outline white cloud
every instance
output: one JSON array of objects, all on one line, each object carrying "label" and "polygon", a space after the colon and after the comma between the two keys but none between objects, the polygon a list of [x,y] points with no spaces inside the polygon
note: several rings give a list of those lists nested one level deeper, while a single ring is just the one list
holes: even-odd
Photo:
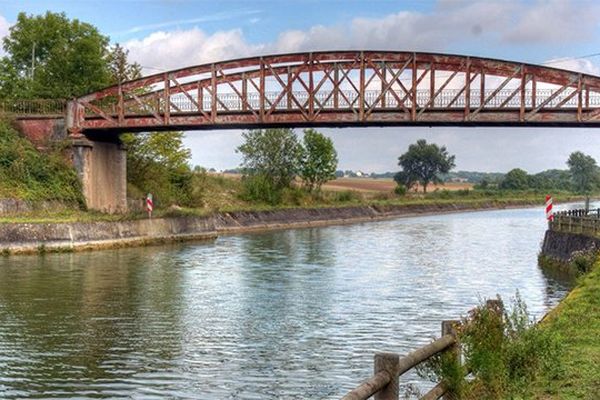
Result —
[{"label": "white cloud", "polygon": [[544,63],[546,65],[551,67],[563,69],[589,74],[596,75],[600,75],[600,66],[593,63],[590,59],[578,58],[564,58],[560,59],[556,59],[550,60]]},{"label": "white cloud", "polygon": [[522,5],[518,13],[519,17],[514,27],[505,33],[504,39],[512,43],[567,43],[592,37],[600,19],[600,6],[591,2],[564,0],[538,0],[533,6],[529,7]]},{"label": "white cloud", "polygon": [[246,56],[260,51],[261,47],[248,44],[245,40],[240,30],[223,31],[208,35],[196,27],[189,30],[180,30],[169,32],[161,31],[155,32],[140,40],[130,40],[123,45],[129,49],[131,59],[140,63],[147,73],[157,72],[157,69],[168,70],[198,64]]},{"label": "white cloud", "polygon": [[[439,0],[433,10],[427,13],[402,11],[379,18],[356,18],[343,25],[318,25],[305,30],[292,30],[281,32],[273,42],[254,44],[249,43],[241,30],[237,29],[208,34],[197,28],[167,32],[162,30],[125,43],[130,50],[131,58],[145,66],[161,68],[166,70],[201,63],[261,54],[333,49],[361,49],[406,50],[442,52],[466,43],[486,49],[491,46],[507,44],[511,46],[575,41],[592,36],[589,31],[595,28],[600,18],[600,7],[586,3],[586,12],[581,12],[583,4],[567,0],[538,1],[534,3],[519,1],[501,1],[467,2],[451,0]],[[578,68],[596,68],[581,62],[567,66]],[[146,73],[157,71],[147,68]]]}]

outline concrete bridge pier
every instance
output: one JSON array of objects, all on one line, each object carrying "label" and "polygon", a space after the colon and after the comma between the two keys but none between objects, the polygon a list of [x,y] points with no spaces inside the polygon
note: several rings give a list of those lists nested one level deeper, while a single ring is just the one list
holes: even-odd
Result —
[{"label": "concrete bridge pier", "polygon": [[126,150],[116,135],[109,140],[100,140],[81,135],[72,137],[72,161],[82,184],[84,197],[88,208],[111,213],[127,212],[127,185]]}]

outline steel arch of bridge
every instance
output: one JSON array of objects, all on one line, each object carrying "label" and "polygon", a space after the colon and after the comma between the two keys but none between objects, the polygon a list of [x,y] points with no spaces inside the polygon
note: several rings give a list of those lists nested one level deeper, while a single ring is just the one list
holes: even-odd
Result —
[{"label": "steel arch of bridge", "polygon": [[375,51],[337,51],[300,53],[247,58],[200,65],[157,74],[104,89],[73,100],[68,105],[67,125],[72,136],[87,132],[117,131],[139,131],[181,129],[254,128],[272,126],[388,126],[392,125],[527,126],[600,126],[600,77],[536,65],[468,56],[409,52]]}]

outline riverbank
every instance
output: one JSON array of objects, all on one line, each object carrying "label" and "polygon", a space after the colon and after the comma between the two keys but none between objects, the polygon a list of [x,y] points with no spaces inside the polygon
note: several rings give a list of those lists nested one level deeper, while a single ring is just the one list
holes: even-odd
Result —
[{"label": "riverbank", "polygon": [[358,206],[306,208],[283,208],[275,209],[226,211],[205,215],[186,214],[149,219],[112,220],[61,222],[13,222],[0,224],[0,252],[5,255],[12,254],[90,250],[192,240],[211,240],[222,234],[231,234],[263,230],[310,227],[339,224],[357,223],[403,217],[459,212],[514,208],[539,205],[539,201],[527,200],[472,200],[460,202],[450,202],[395,204],[384,203]]},{"label": "riverbank", "polygon": [[596,399],[600,390],[600,262],[596,262],[593,270],[582,278],[578,284],[557,307],[552,310],[541,323],[542,328],[552,334],[560,337],[562,351],[559,357],[559,369],[555,374],[542,376],[532,387],[532,397],[538,399]]}]

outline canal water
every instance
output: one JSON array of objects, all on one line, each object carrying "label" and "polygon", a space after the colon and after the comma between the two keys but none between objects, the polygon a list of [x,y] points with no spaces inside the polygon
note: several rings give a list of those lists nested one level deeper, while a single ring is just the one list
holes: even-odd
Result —
[{"label": "canal water", "polygon": [[[440,320],[457,318],[485,299],[500,295],[508,301],[518,289],[533,316],[539,318],[565,295],[569,285],[543,273],[535,262],[546,225],[542,208],[436,215],[348,225],[220,237],[214,242],[81,253],[0,258],[0,398],[79,398],[304,399],[338,398],[371,374],[374,351],[408,352],[440,335]],[[429,385],[411,374],[402,382],[423,390]]]}]

